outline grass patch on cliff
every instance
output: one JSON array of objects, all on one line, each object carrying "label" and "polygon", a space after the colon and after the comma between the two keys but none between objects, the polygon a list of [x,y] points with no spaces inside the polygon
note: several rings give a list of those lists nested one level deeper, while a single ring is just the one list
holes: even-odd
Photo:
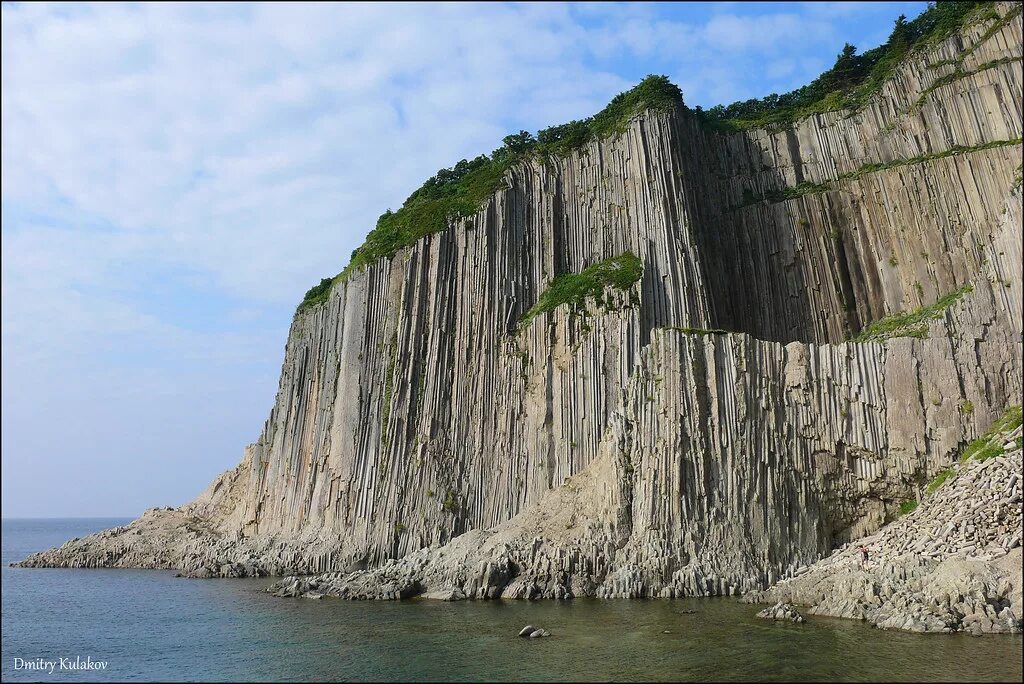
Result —
[{"label": "grass patch on cliff", "polygon": [[1021,426],[1022,422],[1022,407],[1018,405],[1007,408],[999,419],[992,424],[984,435],[973,441],[965,448],[960,458],[960,462],[971,460],[983,461],[993,457],[1002,455],[1005,451],[1003,447],[1005,443],[1005,435]]},{"label": "grass patch on cliff", "polygon": [[943,485],[948,479],[954,475],[954,471],[951,467],[939,472],[935,478],[926,486],[926,494],[931,495]]},{"label": "grass patch on cliff", "polygon": [[[1022,406],[1009,406],[998,419],[994,421],[985,434],[973,441],[965,448],[960,457],[959,462],[964,463],[970,460],[983,461],[1006,453],[1003,447],[1007,439],[1006,435],[1020,427],[1022,423]],[[936,491],[956,473],[954,466],[939,472],[936,476],[926,487],[926,492],[929,496]],[[1019,437],[1014,446],[1019,448]]]},{"label": "grass patch on cliff", "polygon": [[735,210],[763,202],[776,203],[782,202],[809,194],[824,192],[834,189],[832,184],[847,180],[858,180],[866,175],[900,167],[924,163],[957,155],[1022,144],[1022,138],[992,141],[971,146],[955,145],[948,149],[938,152],[921,155],[911,158],[898,159],[885,162],[867,163],[855,170],[841,174],[835,178],[821,183],[803,182],[795,186],[786,187],[768,192],[761,197],[745,187],[742,201],[730,209]]},{"label": "grass patch on cliff", "polygon": [[[911,112],[921,107],[935,90],[961,79],[969,77],[983,71],[1016,61],[1021,61],[1022,57],[1006,57],[987,62],[971,70],[964,70],[961,61],[955,60],[956,67],[954,71],[935,80],[932,84],[922,91],[917,100],[910,106],[909,111]],[[1020,11],[1018,7],[1017,14]]]},{"label": "grass patch on cliff", "polygon": [[868,342],[881,341],[897,337],[910,337],[923,338],[927,335],[928,321],[941,318],[943,312],[963,297],[963,295],[974,290],[970,284],[947,294],[930,306],[922,307],[912,312],[895,314],[872,323],[867,326],[856,336],[851,339],[852,342]]},{"label": "grass patch on cliff", "polygon": [[919,503],[916,499],[912,499],[904,502],[900,505],[899,510],[899,516],[905,515],[910,513],[917,509]]},{"label": "grass patch on cliff", "polygon": [[847,43],[837,57],[833,66],[809,84],[788,93],[741,101],[696,112],[707,125],[723,133],[763,127],[783,127],[814,114],[842,110],[854,112],[862,108],[892,75],[899,64],[910,54],[945,39],[962,28],[975,22],[988,21],[994,22],[978,42],[984,41],[1012,19],[1013,9],[1001,19],[993,2],[966,2],[948,1],[933,4],[910,22],[902,14],[896,21],[888,40],[882,45],[858,55],[856,47]]},{"label": "grass patch on cliff", "polygon": [[939,152],[921,155],[911,158],[893,160],[888,162],[865,164],[858,169],[838,176],[836,180],[858,179],[867,174],[904,166],[918,164],[962,154],[975,152],[1007,146],[1019,145],[1023,142],[1021,138],[992,141],[971,146],[954,145],[947,149]]},{"label": "grass patch on cliff", "polygon": [[669,330],[689,335],[696,335],[700,336],[728,334],[731,332],[723,329],[708,329],[685,327],[669,326],[665,326],[660,329]]},{"label": "grass patch on cliff", "polygon": [[643,276],[643,264],[639,258],[630,252],[625,253],[594,264],[575,274],[569,273],[556,276],[540,296],[536,304],[525,313],[520,322],[521,327],[528,325],[535,317],[552,311],[559,306],[570,306],[574,311],[583,308],[588,298],[600,300],[606,287],[612,287],[625,292]]}]

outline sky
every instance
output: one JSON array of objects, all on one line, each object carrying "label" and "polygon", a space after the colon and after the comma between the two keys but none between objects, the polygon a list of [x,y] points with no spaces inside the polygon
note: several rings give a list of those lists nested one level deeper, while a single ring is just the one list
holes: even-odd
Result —
[{"label": "sky", "polygon": [[708,107],[800,87],[831,66],[845,41],[865,50],[885,41],[898,14],[916,17],[926,3],[722,3],[667,4],[163,4],[2,4],[2,515],[6,517],[136,516],[150,506],[181,505],[196,496],[217,474],[238,464],[245,444],[256,440],[273,403],[289,324],[305,291],[323,277],[337,274],[386,208],[394,209],[435,170],[495,149],[504,135],[588,117],[649,73],[664,74],[681,88],[687,105]]}]

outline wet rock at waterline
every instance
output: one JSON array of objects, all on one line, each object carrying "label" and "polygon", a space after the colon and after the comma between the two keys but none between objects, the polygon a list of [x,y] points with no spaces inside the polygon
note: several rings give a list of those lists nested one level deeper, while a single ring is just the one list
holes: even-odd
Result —
[{"label": "wet rock at waterline", "polygon": [[757,617],[768,620],[779,621],[788,621],[801,624],[805,622],[805,618],[791,605],[780,602],[771,607],[763,609],[757,613]]}]

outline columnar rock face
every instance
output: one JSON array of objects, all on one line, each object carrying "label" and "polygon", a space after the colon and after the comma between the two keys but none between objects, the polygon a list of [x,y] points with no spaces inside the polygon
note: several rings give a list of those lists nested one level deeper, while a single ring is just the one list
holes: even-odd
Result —
[{"label": "columnar rock face", "polygon": [[[218,478],[198,500],[178,510],[153,510],[131,525],[28,558],[25,565],[177,567],[192,575],[332,573],[320,583],[340,594],[391,597],[434,591],[451,596],[639,596],[729,593],[761,588],[846,541],[873,532],[1005,408],[1021,402],[1021,51],[1021,19],[1014,3],[1003,3],[998,12],[1014,17],[994,33],[977,25],[906,61],[862,111],[816,115],[783,130],[718,134],[683,109],[637,114],[622,134],[595,142],[568,157],[526,161],[512,168],[476,216],[371,265],[334,287],[325,303],[298,311],[290,331],[277,399],[262,433],[236,469]],[[560,308],[519,324],[552,279],[628,251],[643,260],[643,277],[629,291],[608,290],[605,302],[582,312]],[[927,334],[868,343],[845,342],[871,320],[927,305],[968,284],[973,289],[926,321]],[[957,67],[965,76],[941,81]]]},{"label": "columnar rock face", "polygon": [[[626,388],[622,411],[613,419],[594,463],[507,524],[461,536],[446,547],[426,549],[370,572],[330,573],[308,582],[292,578],[274,587],[281,595],[328,594],[351,598],[398,598],[421,593],[446,597],[558,598],[585,595],[632,598],[728,594],[756,590],[814,561],[839,543],[863,536],[894,516],[901,502],[914,498],[925,473],[934,473],[927,456],[945,465],[959,452],[959,431],[923,431],[925,412],[959,400],[952,365],[962,338],[954,320],[934,321],[929,339],[906,341],[904,350],[871,344],[809,345],[769,343],[738,334],[696,334],[673,330],[656,330]],[[1008,339],[981,341],[967,335],[971,348],[1008,347]],[[945,373],[916,374],[907,364],[908,358]]]}]

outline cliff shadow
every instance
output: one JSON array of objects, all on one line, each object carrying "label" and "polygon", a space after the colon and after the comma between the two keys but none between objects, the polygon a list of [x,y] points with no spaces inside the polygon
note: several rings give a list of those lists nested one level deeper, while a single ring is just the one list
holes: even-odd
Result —
[{"label": "cliff shadow", "polygon": [[723,133],[713,130],[696,116],[683,112],[675,118],[679,129],[678,162],[686,181],[684,189],[694,242],[699,246],[701,273],[708,290],[708,301],[713,327],[750,334],[757,338],[784,343],[795,341],[823,343],[841,341],[860,328],[853,303],[855,274],[864,272],[858,265],[851,266],[844,243],[844,219],[824,194],[787,199],[785,191],[805,181],[798,143],[792,129],[785,130],[785,144],[771,152],[765,142],[780,143],[778,137],[759,136],[752,132]]}]

